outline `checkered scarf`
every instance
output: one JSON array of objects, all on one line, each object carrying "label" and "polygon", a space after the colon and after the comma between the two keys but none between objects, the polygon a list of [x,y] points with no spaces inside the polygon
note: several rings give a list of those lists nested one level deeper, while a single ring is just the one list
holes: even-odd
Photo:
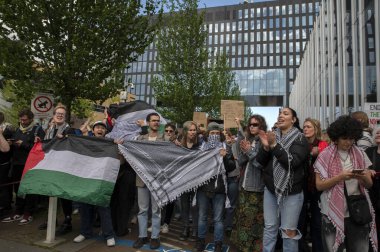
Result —
[{"label": "checkered scarf", "polygon": [[194,190],[204,184],[224,171],[223,161],[222,157],[219,153],[219,148],[214,148],[206,151],[196,150],[190,150],[186,148],[177,146],[170,142],[159,141],[155,142],[149,141],[126,141],[123,145],[119,145],[119,149],[128,162],[147,186],[159,207],[162,207],[168,203],[175,200],[183,193]]},{"label": "checkered scarf", "polygon": [[290,147],[296,139],[302,136],[302,133],[296,128],[294,127],[288,131],[285,135],[281,136],[281,130],[277,128],[275,132],[276,136],[276,142],[286,151],[288,158],[288,163],[289,167],[286,169],[279,163],[275,155],[273,158],[273,174],[274,180],[275,192],[277,199],[278,205],[284,197],[286,197],[291,189],[294,171],[291,168],[291,162],[293,158],[289,150]]},{"label": "checkered scarf", "polygon": [[[343,242],[345,237],[344,232],[344,210],[345,212],[344,203],[344,182],[341,181],[328,190],[328,210],[327,217],[333,224],[336,229],[336,233],[335,242],[333,246],[333,250],[336,251]],[[317,159],[314,164],[314,169],[316,173],[318,173],[322,180],[330,179],[337,176],[341,173],[343,168],[341,162],[337,146],[334,143],[326,148],[319,154]],[[354,145],[349,149],[349,154],[352,164],[355,169],[364,169],[368,167],[365,163],[364,153],[356,146]],[[376,231],[374,210],[370,201],[368,193],[364,186],[359,183],[361,193],[365,195],[369,204],[373,221],[370,224],[370,239],[375,252],[377,250],[377,238]]]}]

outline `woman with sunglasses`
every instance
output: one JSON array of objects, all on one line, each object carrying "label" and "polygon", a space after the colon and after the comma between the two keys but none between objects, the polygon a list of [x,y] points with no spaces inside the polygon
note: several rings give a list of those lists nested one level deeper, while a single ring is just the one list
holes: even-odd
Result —
[{"label": "woman with sunglasses", "polygon": [[267,131],[267,125],[265,119],[260,115],[252,115],[249,119],[249,124],[244,134],[239,118],[236,118],[236,122],[239,128],[238,137],[238,142],[240,146],[240,152],[238,158],[238,163],[242,170],[241,187],[238,200],[239,201],[236,213],[236,230],[232,231],[232,240],[239,250],[243,252],[262,252],[262,240],[264,224],[263,217],[263,207],[264,185],[262,177],[262,167],[256,160],[257,155],[261,145],[258,135],[260,130]]},{"label": "woman with sunglasses", "polygon": [[262,145],[257,156],[257,160],[263,167],[263,176],[265,185],[264,194],[264,219],[263,252],[274,251],[277,239],[277,235],[280,230],[282,236],[284,252],[298,252],[298,240],[303,236],[297,228],[299,216],[302,208],[304,198],[303,194],[304,174],[304,170],[307,164],[309,153],[309,146],[305,137],[301,132],[296,112],[292,109],[287,107],[281,109],[277,120],[278,128],[273,132],[260,131],[259,135]]}]

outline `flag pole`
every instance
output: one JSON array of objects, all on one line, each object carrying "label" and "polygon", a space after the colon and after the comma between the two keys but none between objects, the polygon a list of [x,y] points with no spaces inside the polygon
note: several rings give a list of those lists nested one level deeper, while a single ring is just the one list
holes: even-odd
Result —
[{"label": "flag pole", "polygon": [[55,241],[56,222],[57,208],[57,197],[49,197],[49,206],[48,213],[47,230],[45,243],[54,243]]}]

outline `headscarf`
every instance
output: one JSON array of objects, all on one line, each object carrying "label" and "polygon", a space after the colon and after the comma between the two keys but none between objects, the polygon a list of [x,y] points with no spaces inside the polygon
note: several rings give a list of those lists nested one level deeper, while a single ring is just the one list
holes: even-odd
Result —
[{"label": "headscarf", "polygon": [[277,159],[276,156],[273,156],[273,176],[274,180],[275,192],[277,199],[277,203],[279,204],[283,198],[287,196],[289,191],[291,191],[291,189],[294,172],[291,168],[291,162],[293,158],[289,150],[293,143],[296,139],[301,137],[302,133],[296,128],[292,127],[285,135],[281,136],[281,131],[278,127],[275,132],[276,138],[276,142],[284,149],[287,154],[288,158],[288,164],[289,166],[286,170],[282,165]]}]

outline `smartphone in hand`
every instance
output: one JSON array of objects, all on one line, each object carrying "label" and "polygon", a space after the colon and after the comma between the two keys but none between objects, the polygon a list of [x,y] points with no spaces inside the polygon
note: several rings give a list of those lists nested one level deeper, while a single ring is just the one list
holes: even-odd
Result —
[{"label": "smartphone in hand", "polygon": [[355,174],[360,174],[360,175],[364,173],[364,169],[356,169],[352,170],[352,173]]}]

